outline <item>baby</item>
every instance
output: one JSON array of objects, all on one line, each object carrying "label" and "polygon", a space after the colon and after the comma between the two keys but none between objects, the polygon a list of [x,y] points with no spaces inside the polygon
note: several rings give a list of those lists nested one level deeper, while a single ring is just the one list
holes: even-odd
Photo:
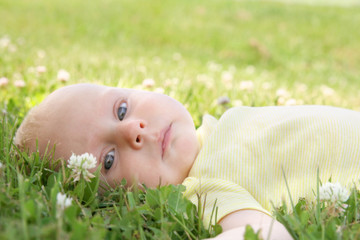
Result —
[{"label": "baby", "polygon": [[79,84],[62,88],[52,93],[37,107],[31,110],[17,132],[15,142],[21,148],[36,151],[36,139],[40,153],[44,154],[46,147],[55,145],[55,158],[68,159],[72,153],[79,154],[87,152],[94,154],[101,168],[101,179],[109,185],[114,186],[124,178],[130,183],[142,183],[150,187],[168,184],[184,184],[187,188],[184,195],[197,204],[197,194],[201,193],[206,200],[205,211],[205,223],[210,221],[213,205],[218,207],[218,220],[224,231],[216,239],[241,239],[248,223],[256,230],[261,229],[262,237],[272,239],[291,239],[284,226],[272,218],[269,212],[272,208],[271,202],[276,206],[284,199],[288,199],[286,180],[294,200],[300,197],[312,198],[317,185],[317,169],[319,169],[319,178],[324,182],[331,178],[334,183],[338,181],[344,185],[352,183],[359,176],[360,144],[360,114],[354,111],[338,108],[321,106],[265,107],[258,108],[242,107],[230,109],[218,120],[208,115],[204,116],[203,125],[197,131],[190,115],[183,105],[166,95],[138,90],[115,88],[89,84]]}]

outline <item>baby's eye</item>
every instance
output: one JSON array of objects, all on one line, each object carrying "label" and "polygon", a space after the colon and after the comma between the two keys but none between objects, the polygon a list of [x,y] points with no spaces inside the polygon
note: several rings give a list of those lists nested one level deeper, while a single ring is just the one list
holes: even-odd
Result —
[{"label": "baby's eye", "polygon": [[114,150],[110,151],[105,157],[104,162],[104,166],[106,170],[108,170],[112,167],[113,161],[114,163],[115,154]]},{"label": "baby's eye", "polygon": [[122,121],[124,118],[126,114],[127,110],[127,103],[125,102],[123,102],[118,109],[118,112],[117,112],[119,120]]}]

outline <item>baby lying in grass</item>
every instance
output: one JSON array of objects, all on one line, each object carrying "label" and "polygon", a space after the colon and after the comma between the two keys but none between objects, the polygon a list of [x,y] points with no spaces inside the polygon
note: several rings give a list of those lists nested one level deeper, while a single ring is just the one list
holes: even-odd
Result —
[{"label": "baby lying in grass", "polygon": [[124,177],[129,184],[141,183],[151,187],[169,184],[184,184],[186,188],[185,196],[197,204],[197,194],[201,194],[206,201],[205,208],[205,223],[210,221],[214,204],[218,207],[217,218],[224,231],[216,239],[241,239],[246,225],[250,225],[256,230],[261,229],[262,237],[270,239],[292,239],[285,227],[271,217],[270,210],[288,198],[287,183],[294,201],[303,196],[313,200],[317,185],[317,168],[321,182],[325,182],[329,179],[347,186],[358,179],[360,167],[360,114],[354,111],[332,107],[318,106],[270,107],[240,107],[230,109],[218,120],[208,115],[204,117],[202,126],[196,131],[190,114],[180,103],[166,95],[130,89],[114,88],[89,84],[79,84],[62,88],[49,95],[39,106],[32,109],[20,127],[16,135],[16,144],[23,149],[36,150],[36,140],[41,154],[44,154],[46,147],[56,145],[54,158],[68,159],[73,154],[91,153],[97,158],[97,166],[101,164],[101,180],[114,188]]}]

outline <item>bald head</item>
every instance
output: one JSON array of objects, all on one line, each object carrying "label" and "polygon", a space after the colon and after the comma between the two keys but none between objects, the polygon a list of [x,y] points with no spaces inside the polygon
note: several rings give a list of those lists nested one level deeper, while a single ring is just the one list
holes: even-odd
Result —
[{"label": "bald head", "polygon": [[55,147],[55,158],[68,158],[71,154],[71,145],[84,144],[84,138],[73,134],[73,129],[84,128],[85,120],[91,117],[84,113],[91,112],[90,107],[96,104],[96,98],[91,96],[97,96],[109,87],[90,84],[77,84],[61,88],[55,91],[45,98],[45,100],[36,107],[30,111],[28,115],[20,127],[16,135],[16,144],[25,150],[32,152],[36,151],[36,142],[38,142],[39,151],[41,155],[45,154],[47,148],[49,150]]}]

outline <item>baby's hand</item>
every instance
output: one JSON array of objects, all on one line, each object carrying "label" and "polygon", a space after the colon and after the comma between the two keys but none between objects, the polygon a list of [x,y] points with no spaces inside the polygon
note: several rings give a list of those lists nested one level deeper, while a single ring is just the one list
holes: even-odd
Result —
[{"label": "baby's hand", "polygon": [[246,225],[250,225],[254,230],[256,232],[261,230],[260,234],[262,239],[274,239],[289,240],[293,239],[286,229],[282,224],[266,214],[256,210],[241,210],[232,213],[223,218],[220,222],[223,229],[223,233],[212,239],[219,240],[235,240],[244,239],[245,229],[246,231]]},{"label": "baby's hand", "polygon": [[239,228],[235,228],[225,231],[214,238],[208,239],[206,240],[242,240],[244,239],[245,227],[237,227]]}]

